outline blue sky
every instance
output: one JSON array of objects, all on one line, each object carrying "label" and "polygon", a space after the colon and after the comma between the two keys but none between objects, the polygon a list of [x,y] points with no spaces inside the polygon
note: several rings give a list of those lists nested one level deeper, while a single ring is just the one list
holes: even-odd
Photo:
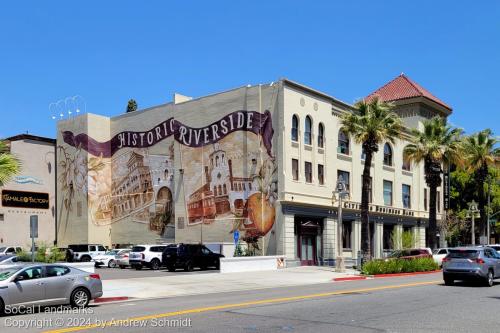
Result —
[{"label": "blue sky", "polygon": [[364,96],[403,72],[454,108],[451,123],[464,128],[468,133],[489,127],[500,135],[500,1],[486,1],[218,1],[18,1],[2,2],[0,9],[0,111],[3,120],[0,137],[26,133],[55,137],[55,123],[50,117],[49,104],[69,96],[82,95],[86,102],[87,112],[114,116],[123,112],[129,98],[135,98],[141,108],[169,102],[174,91],[195,97],[243,85],[269,82],[284,77],[306,84],[348,102]]}]

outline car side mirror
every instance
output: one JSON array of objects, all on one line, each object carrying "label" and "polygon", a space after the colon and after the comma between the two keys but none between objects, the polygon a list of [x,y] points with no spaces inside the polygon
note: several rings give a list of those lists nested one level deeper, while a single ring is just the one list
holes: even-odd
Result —
[{"label": "car side mirror", "polygon": [[14,280],[14,282],[24,281],[22,280],[24,280],[24,276],[20,275],[18,275]]}]

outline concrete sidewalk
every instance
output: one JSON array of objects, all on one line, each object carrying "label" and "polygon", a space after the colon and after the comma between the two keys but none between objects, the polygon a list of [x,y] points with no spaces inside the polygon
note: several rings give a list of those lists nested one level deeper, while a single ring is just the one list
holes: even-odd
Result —
[{"label": "concrete sidewalk", "polygon": [[348,270],[344,273],[336,273],[332,267],[303,266],[272,271],[245,272],[239,273],[211,274],[199,274],[125,279],[103,280],[103,298],[122,298],[120,297],[139,299],[182,296],[187,295],[215,293],[268,288],[304,285],[332,282],[334,278],[353,276],[360,273],[353,270]]}]

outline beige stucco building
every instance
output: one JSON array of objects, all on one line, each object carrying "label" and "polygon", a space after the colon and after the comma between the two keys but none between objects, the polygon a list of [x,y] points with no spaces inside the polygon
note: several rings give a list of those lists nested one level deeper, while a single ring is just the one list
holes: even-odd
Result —
[{"label": "beige stucco building", "polygon": [[1,186],[2,196],[0,211],[0,247],[7,246],[20,246],[27,250],[31,247],[30,228],[30,215],[38,215],[38,237],[36,241],[39,245],[43,243],[49,246],[54,245],[56,233],[55,182],[56,167],[55,162],[55,139],[46,138],[27,134],[22,134],[5,139],[10,148],[10,152],[18,158],[22,164],[20,173],[7,183]]},{"label": "beige stucco building", "polygon": [[[285,255],[290,264],[333,264],[336,256],[338,200],[332,197],[338,177],[342,176],[349,190],[349,195],[344,202],[343,234],[344,256],[356,259],[360,247],[361,229],[359,212],[361,197],[361,176],[364,162],[361,147],[340,131],[340,114],[353,111],[353,106],[328,95],[287,79],[283,79],[271,84],[248,86],[194,99],[176,93],[171,103],[110,118],[89,114],[60,122],[58,126],[58,196],[61,218],[58,222],[58,240],[61,247],[70,243],[102,243],[106,245],[167,241],[217,243],[232,243],[235,229],[239,231],[241,240],[259,254]],[[403,138],[393,143],[382,144],[373,160],[370,218],[373,228],[373,248],[375,256],[382,257],[385,251],[398,246],[391,241],[391,234],[407,230],[414,234],[418,246],[425,246],[425,232],[428,216],[428,195],[422,166],[405,162],[402,153],[407,141]],[[408,129],[421,127],[422,121],[435,115],[448,116],[451,108],[402,74],[374,93],[381,99],[393,102]],[[440,199],[438,220],[443,210]]]}]

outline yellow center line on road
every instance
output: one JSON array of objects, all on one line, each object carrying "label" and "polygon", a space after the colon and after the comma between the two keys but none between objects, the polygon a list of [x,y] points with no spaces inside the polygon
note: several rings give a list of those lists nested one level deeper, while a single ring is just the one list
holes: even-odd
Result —
[{"label": "yellow center line on road", "polygon": [[183,310],[149,315],[138,317],[134,317],[118,320],[103,321],[99,324],[85,325],[81,326],[69,327],[47,331],[44,333],[58,333],[73,332],[98,328],[115,327],[124,326],[130,322],[136,322],[175,316],[198,313],[235,308],[257,305],[269,304],[310,299],[349,294],[385,290],[421,286],[442,283],[442,280],[435,280],[431,281],[419,282],[395,285],[391,285],[338,291],[296,296],[258,300],[231,304],[227,304],[204,307]]}]

